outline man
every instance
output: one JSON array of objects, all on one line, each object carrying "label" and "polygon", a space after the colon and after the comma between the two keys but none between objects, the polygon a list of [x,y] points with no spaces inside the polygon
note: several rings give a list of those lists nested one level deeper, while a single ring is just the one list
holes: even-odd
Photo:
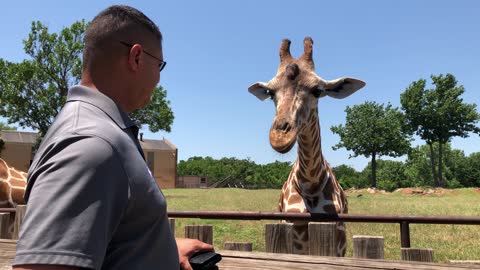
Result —
[{"label": "man", "polygon": [[187,258],[198,251],[213,250],[212,246],[194,239],[175,239],[169,228],[165,199],[147,167],[137,137],[138,129],[127,114],[148,104],[154,88],[160,80],[160,73],[166,63],[163,59],[161,34],[157,26],[139,10],[125,6],[112,6],[99,13],[91,23],[86,32],[81,85],[72,87],[69,91],[66,104],[45,136],[30,167],[25,197],[28,203],[27,212],[22,226],[13,269],[116,269],[191,269]]}]

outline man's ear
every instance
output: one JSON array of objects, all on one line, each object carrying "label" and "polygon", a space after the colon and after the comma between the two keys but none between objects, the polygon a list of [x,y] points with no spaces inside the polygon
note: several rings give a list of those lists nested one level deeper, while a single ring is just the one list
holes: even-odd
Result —
[{"label": "man's ear", "polygon": [[269,92],[270,90],[267,86],[267,84],[263,82],[259,82],[255,83],[248,88],[248,91],[262,101],[263,101],[267,99],[272,97],[271,96]]},{"label": "man's ear", "polygon": [[142,47],[140,44],[134,44],[130,49],[128,61],[130,69],[137,71],[139,67],[139,62],[141,61]]},{"label": "man's ear", "polygon": [[329,81],[325,81],[318,87],[323,90],[321,96],[327,95],[334,98],[341,99],[345,98],[352,94],[366,85],[366,83],[359,79],[344,77],[346,78],[341,78]]}]

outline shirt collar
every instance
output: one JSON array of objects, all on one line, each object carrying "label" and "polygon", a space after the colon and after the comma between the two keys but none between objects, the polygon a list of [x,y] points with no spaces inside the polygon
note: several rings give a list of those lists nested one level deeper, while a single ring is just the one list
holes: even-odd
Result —
[{"label": "shirt collar", "polygon": [[93,89],[80,85],[75,85],[69,89],[67,97],[67,102],[78,101],[88,103],[96,107],[106,113],[120,128],[125,129],[127,128],[138,131],[138,127],[130,118],[127,113],[122,110],[121,107],[110,98],[101,92],[97,90]]}]

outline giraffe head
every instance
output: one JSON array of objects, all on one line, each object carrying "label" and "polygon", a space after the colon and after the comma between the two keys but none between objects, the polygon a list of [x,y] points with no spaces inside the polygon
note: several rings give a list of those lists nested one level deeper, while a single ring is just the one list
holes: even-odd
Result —
[{"label": "giraffe head", "polygon": [[300,58],[296,59],[291,56],[290,51],[290,40],[286,39],[283,40],[280,48],[280,62],[276,76],[267,83],[262,82],[258,82],[249,87],[248,91],[254,95],[262,101],[271,98],[275,104],[276,112],[269,136],[271,146],[277,151],[281,153],[286,153],[294,146],[298,134],[307,126],[312,113],[317,113],[318,99],[325,96],[342,99],[350,95],[365,85],[363,81],[352,78],[339,78],[331,81],[325,80],[317,75],[314,71],[314,64],[312,54],[313,40],[309,37],[304,38],[304,53]]}]

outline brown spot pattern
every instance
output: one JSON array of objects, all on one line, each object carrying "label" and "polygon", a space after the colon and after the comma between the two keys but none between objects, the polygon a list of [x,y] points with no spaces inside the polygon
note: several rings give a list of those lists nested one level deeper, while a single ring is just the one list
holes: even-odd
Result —
[{"label": "brown spot pattern", "polygon": [[1,158],[0,160],[0,179],[8,179],[9,175],[8,172],[8,168],[5,162]]},{"label": "brown spot pattern", "polygon": [[9,200],[10,188],[9,184],[5,182],[1,182],[0,180],[0,202],[7,201]]},{"label": "brown spot pattern", "polygon": [[4,160],[0,158],[0,203],[1,203],[9,207],[13,207],[17,204],[26,204],[23,198],[25,190],[26,184],[26,180],[27,174],[23,172],[15,170],[14,167],[10,168]]},{"label": "brown spot pattern", "polygon": [[25,189],[19,188],[12,188],[11,190],[12,198],[13,202],[17,204],[24,204],[26,203],[24,199],[24,195]]}]

